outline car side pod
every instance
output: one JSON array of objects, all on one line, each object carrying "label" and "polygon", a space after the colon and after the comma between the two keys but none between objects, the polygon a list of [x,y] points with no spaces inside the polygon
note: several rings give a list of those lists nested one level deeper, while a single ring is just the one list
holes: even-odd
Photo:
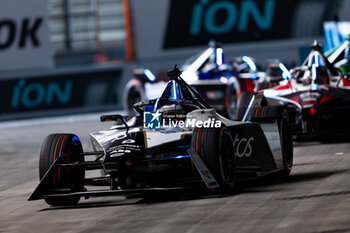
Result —
[{"label": "car side pod", "polygon": [[189,154],[199,173],[201,177],[205,183],[208,189],[212,190],[210,191],[215,191],[220,189],[220,185],[219,184],[210,171],[203,161],[200,157],[195,149],[191,147],[188,151]]}]

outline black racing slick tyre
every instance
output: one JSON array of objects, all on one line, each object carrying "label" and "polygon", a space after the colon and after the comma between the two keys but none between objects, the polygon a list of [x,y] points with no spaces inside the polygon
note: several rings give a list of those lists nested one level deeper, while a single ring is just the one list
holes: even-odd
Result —
[{"label": "black racing slick tyre", "polygon": [[[81,143],[78,137],[73,134],[51,134],[46,137],[41,147],[39,165],[39,176],[41,181],[47,171],[57,158],[61,157],[60,163],[84,162],[84,156],[80,154],[83,152]],[[46,183],[47,187],[46,188],[49,192],[56,190],[69,190],[73,192],[83,191],[84,187],[85,171],[79,167],[74,167],[66,168],[60,166],[54,176],[49,178],[49,182]],[[73,198],[49,198],[45,199],[46,203],[53,206],[74,205],[78,203],[81,197],[75,197]]]},{"label": "black racing slick tyre", "polygon": [[239,85],[237,81],[234,81],[227,86],[226,95],[226,113],[229,118],[229,119],[234,120],[237,118],[237,105],[238,99]]},{"label": "black racing slick tyre", "polygon": [[139,102],[143,100],[144,93],[144,89],[143,84],[139,81],[135,79],[131,79],[126,86],[124,91],[123,102],[123,107],[125,111],[129,114],[133,114],[137,112],[135,110],[134,108],[134,104]]},{"label": "black racing slick tyre", "polygon": [[236,173],[235,158],[233,141],[230,132],[227,127],[223,127],[219,128],[195,128],[193,133],[191,145],[197,152],[220,185],[221,188],[226,191],[230,191],[234,188],[236,180]]},{"label": "black racing slick tyre", "polygon": [[285,110],[283,110],[278,120],[278,125],[280,137],[282,154],[283,160],[283,166],[282,175],[287,176],[290,174],[293,164],[293,145],[291,129],[289,121],[288,112]]}]

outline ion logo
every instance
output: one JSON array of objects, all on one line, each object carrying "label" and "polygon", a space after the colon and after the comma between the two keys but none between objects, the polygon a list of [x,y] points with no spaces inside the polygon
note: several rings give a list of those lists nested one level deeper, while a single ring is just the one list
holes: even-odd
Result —
[{"label": "ion logo", "polygon": [[268,40],[275,39],[290,38],[295,10],[300,0],[288,1],[264,0],[189,0],[183,1],[175,0],[171,0],[169,11],[170,11],[163,48],[166,49],[190,46],[206,45],[210,40],[214,39],[223,43],[227,43]]},{"label": "ion logo", "polygon": [[[246,0],[242,1],[240,6],[237,5],[229,1],[221,1],[210,3],[210,0],[200,0],[193,8],[192,18],[190,24],[190,34],[195,35],[200,34],[202,26],[204,30],[212,34],[222,34],[227,32],[236,26],[239,31],[247,31],[249,21],[251,18],[260,30],[268,30],[272,25],[275,1],[273,0],[265,0],[264,11],[261,13],[255,1],[251,0]],[[218,16],[225,14],[225,18],[219,23],[217,21]]]},{"label": "ion logo", "polygon": [[160,114],[158,110],[157,112],[144,112],[144,128],[155,129],[157,129],[161,127],[161,118],[160,120],[161,112]]},{"label": "ion logo", "polygon": [[61,88],[57,82],[51,82],[45,85],[45,84],[37,82],[26,84],[26,80],[19,80],[17,84],[13,89],[12,100],[11,105],[13,110],[22,106],[28,108],[34,108],[44,104],[48,106],[52,105],[56,99],[57,99],[60,104],[65,104],[69,102],[71,96],[72,88],[72,82],[67,80]]},{"label": "ion logo", "polygon": [[246,138],[245,137],[241,138],[238,137],[238,134],[236,134],[236,136],[234,140],[234,145],[235,155],[240,158],[244,156],[249,157],[251,156],[252,152],[252,147],[251,143],[254,141],[254,137]]}]

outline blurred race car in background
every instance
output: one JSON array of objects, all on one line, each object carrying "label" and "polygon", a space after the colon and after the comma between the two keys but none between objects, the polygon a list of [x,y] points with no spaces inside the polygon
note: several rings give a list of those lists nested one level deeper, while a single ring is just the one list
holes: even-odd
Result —
[{"label": "blurred race car in background", "polygon": [[289,71],[288,70],[282,62],[278,59],[268,59],[266,63],[266,67],[265,71],[262,75],[261,74],[259,79],[255,81],[255,91],[258,91],[274,87],[280,84],[280,82],[288,78],[286,75],[286,71]]},{"label": "blurred race car in background", "polygon": [[[240,119],[245,111],[245,107],[239,115],[237,107],[239,99],[244,92],[251,92],[271,87],[276,85],[285,78],[283,75],[285,70],[287,70],[283,64],[277,60],[268,60],[266,72],[260,72],[254,59],[247,56],[237,57],[230,60],[228,59],[224,60],[224,52],[219,42],[211,41],[208,48],[202,52],[186,60],[182,67],[183,72],[182,77],[188,84],[195,88],[204,99],[221,114],[232,119]],[[133,111],[133,103],[142,100],[152,99],[160,96],[159,90],[163,90],[167,80],[161,73],[157,79],[149,69],[133,69],[134,79],[130,80],[126,87],[124,97],[124,109],[129,112]]]},{"label": "blurred race car in background", "polygon": [[131,70],[133,77],[131,80],[129,80],[124,90],[123,99],[123,109],[129,114],[136,113],[134,109],[134,104],[141,101],[154,99],[160,97],[169,80],[168,76],[163,74],[163,72],[159,72],[157,76],[153,74],[151,70],[146,68],[136,68]]},{"label": "blurred race car in background", "polygon": [[238,100],[243,92],[248,91],[254,91],[255,86],[254,81],[264,74],[259,71],[253,58],[246,56],[235,58],[231,60],[224,60],[224,52],[220,44],[213,41],[209,42],[209,48],[197,55],[187,60],[182,67],[183,71],[182,78],[190,85],[195,88],[202,97],[213,107],[220,113],[232,119],[236,119],[237,106]]},{"label": "blurred race car in background", "polygon": [[[40,183],[28,200],[44,199],[49,205],[72,205],[77,204],[81,197],[87,197],[114,195],[134,195],[138,193],[157,192],[165,190],[177,190],[198,182],[205,183],[207,188],[211,190],[222,189],[228,191],[234,188],[236,177],[241,173],[261,176],[274,172],[279,172],[283,175],[289,175],[293,162],[293,148],[288,114],[283,106],[274,98],[266,98],[260,93],[254,96],[251,103],[252,107],[247,111],[244,122],[232,121],[221,116],[204,101],[199,94],[180,77],[180,71],[176,68],[169,72],[170,80],[160,98],[135,104],[135,108],[140,115],[124,117],[120,115],[111,115],[101,116],[101,121],[112,121],[116,122],[110,129],[90,134],[93,152],[83,152],[81,142],[77,136],[72,134],[52,134],[46,137],[41,147],[39,168]],[[85,186],[105,178],[111,188],[103,190],[87,190]],[[85,170],[103,169],[108,176],[85,179]],[[266,109],[259,116],[253,115],[256,110]],[[85,157],[97,158],[86,162]]]},{"label": "blurred race car in background", "polygon": [[264,90],[264,95],[271,97],[280,97],[281,101],[295,104],[295,106],[301,109],[301,117],[295,121],[292,125],[294,129],[294,133],[299,136],[319,136],[328,133],[347,133],[350,128],[350,85],[349,78],[343,75],[342,71],[330,63],[321,51],[321,46],[315,41],[308,56],[301,66],[295,68],[290,70],[290,79],[285,81],[282,85],[277,86],[273,88]]}]

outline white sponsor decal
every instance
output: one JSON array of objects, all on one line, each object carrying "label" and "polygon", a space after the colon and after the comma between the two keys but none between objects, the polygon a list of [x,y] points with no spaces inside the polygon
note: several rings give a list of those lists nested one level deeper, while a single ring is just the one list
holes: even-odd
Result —
[{"label": "white sponsor decal", "polygon": [[128,140],[124,140],[122,143],[122,144],[131,143],[135,143],[135,140],[131,139],[126,139]]},{"label": "white sponsor decal", "polygon": [[113,140],[112,138],[111,143],[113,143],[118,140],[121,140],[127,137],[127,134],[124,132],[122,132],[122,133],[118,135],[115,137],[115,135],[113,135]]},{"label": "white sponsor decal", "polygon": [[110,156],[111,158],[115,157],[119,157],[125,154],[123,153],[119,153],[115,151],[113,151]]},{"label": "white sponsor decal", "polygon": [[253,140],[254,142],[254,137],[244,138],[246,137],[240,138],[239,137],[237,133],[234,140],[234,145],[235,155],[240,158],[244,156],[249,157],[251,156],[252,152],[252,146],[251,144]]}]

